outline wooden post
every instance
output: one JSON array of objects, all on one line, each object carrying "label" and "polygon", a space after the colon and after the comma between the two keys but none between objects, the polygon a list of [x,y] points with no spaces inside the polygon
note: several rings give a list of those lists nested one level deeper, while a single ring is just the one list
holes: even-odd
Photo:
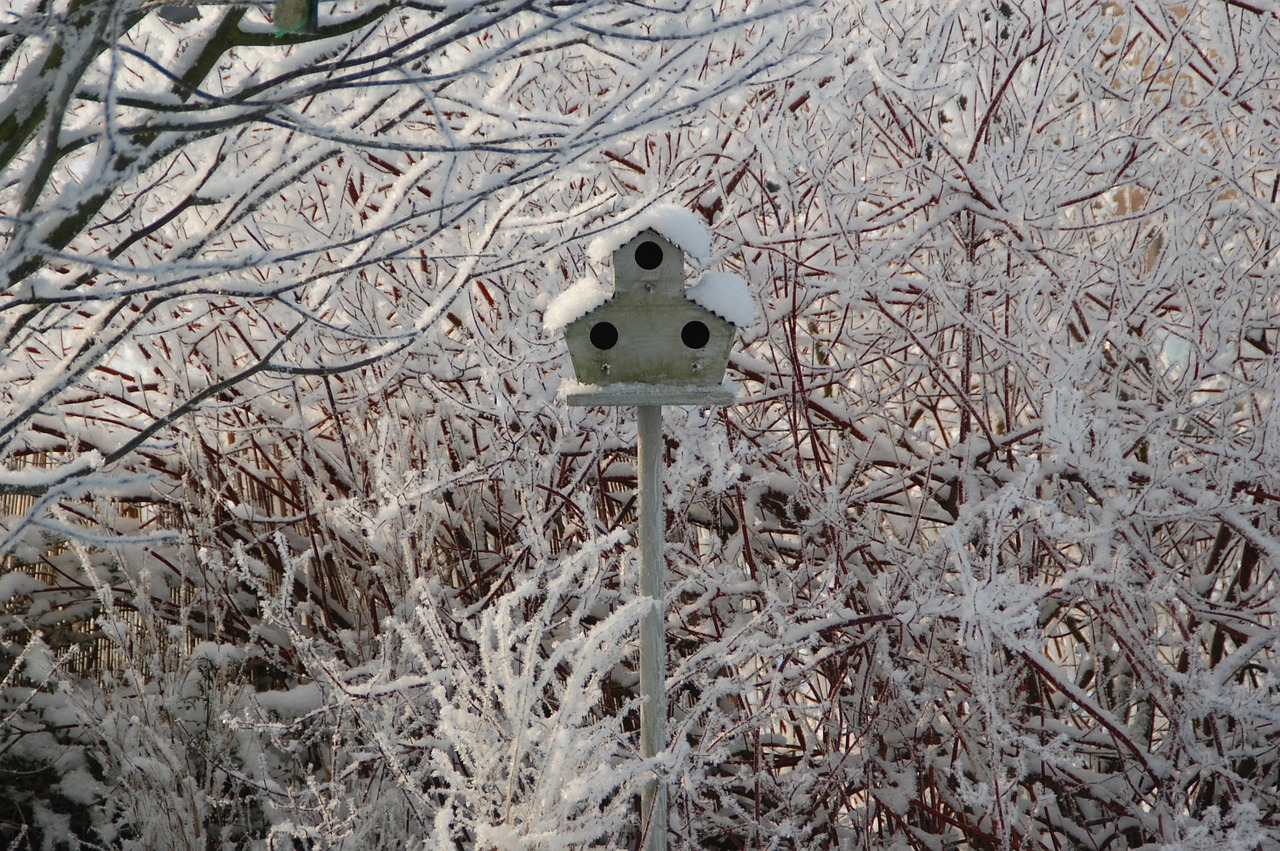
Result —
[{"label": "wooden post", "polygon": [[[662,476],[663,437],[662,405],[642,405],[637,407],[638,437],[638,540],[640,555],[640,593],[652,603],[640,622],[640,745],[642,758],[652,758],[665,747],[665,561],[664,553],[665,533]],[[664,851],[667,847],[667,799],[665,786],[656,775],[643,784],[641,795],[641,829],[644,836],[643,851]]]},{"label": "wooden post", "polygon": [[[570,406],[635,406],[637,413],[637,542],[640,558],[639,594],[649,604],[639,623],[640,753],[650,764],[665,748],[665,518],[662,480],[663,452],[662,405],[733,405],[738,389],[724,380],[735,330],[755,323],[748,284],[733,274],[705,275],[692,287],[685,287],[684,258],[689,246],[707,244],[694,254],[705,255],[712,237],[689,212],[667,208],[631,232],[616,234],[623,238],[612,251],[614,286],[612,294],[596,282],[579,282],[547,305],[543,325],[550,334],[563,330],[577,380],[562,385],[561,396]],[[661,772],[655,770],[641,785],[642,851],[667,851],[668,799]]]}]

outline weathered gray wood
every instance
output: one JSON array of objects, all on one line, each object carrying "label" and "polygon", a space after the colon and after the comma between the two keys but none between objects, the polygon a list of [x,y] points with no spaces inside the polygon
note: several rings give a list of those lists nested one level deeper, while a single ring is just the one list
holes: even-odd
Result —
[{"label": "weathered gray wood", "polygon": [[[722,382],[736,329],[734,325],[685,297],[683,252],[654,232],[646,229],[614,253],[615,284],[612,299],[566,325],[564,334],[578,382],[591,385],[634,384],[713,386]],[[636,261],[636,253],[646,246],[657,246],[663,261],[653,269],[645,269]],[[692,322],[698,332],[691,336],[684,332]],[[593,337],[593,329],[607,329],[606,335]]]},{"label": "weathered gray wood", "polygon": [[[570,405],[636,405],[638,429],[638,544],[640,559],[640,594],[648,604],[639,624],[640,712],[640,749],[642,757],[650,761],[665,749],[666,692],[664,511],[662,479],[662,405],[729,405],[737,398],[737,387],[723,381],[735,329],[733,324],[688,299],[685,294],[682,251],[652,230],[645,230],[614,252],[615,288],[610,300],[568,322],[564,332],[578,381],[564,386],[559,395]],[[668,790],[657,772],[641,785],[641,824],[644,851],[667,851]]]},{"label": "weathered gray wood", "polygon": [[[641,302],[617,297],[568,326],[565,335],[577,379],[584,383],[718,384],[724,376],[735,331],[734,326],[682,297],[655,296]],[[598,349],[591,341],[591,330],[602,323],[613,325],[618,341],[609,349]],[[701,348],[689,348],[682,339],[682,330],[690,322],[701,322],[709,338]]]},{"label": "weathered gray wood", "polygon": [[[645,229],[612,253],[614,271],[615,293],[643,297],[647,294],[679,296],[684,287],[684,252],[653,230]],[[662,262],[655,269],[644,269],[636,261],[636,250],[645,243],[655,243],[662,252]]]},{"label": "weathered gray wood", "polygon": [[[640,593],[650,603],[640,622],[640,746],[642,758],[650,759],[665,748],[666,697],[665,692],[665,558],[664,553],[665,533],[662,478],[662,406],[645,405],[637,408],[638,440],[638,541],[640,553]],[[644,851],[666,851],[667,799],[665,784],[655,775],[643,784],[641,794],[641,828],[644,833]]]}]

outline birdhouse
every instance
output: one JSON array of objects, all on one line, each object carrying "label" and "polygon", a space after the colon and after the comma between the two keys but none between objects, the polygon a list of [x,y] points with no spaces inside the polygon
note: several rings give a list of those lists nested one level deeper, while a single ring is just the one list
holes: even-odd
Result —
[{"label": "birdhouse", "polygon": [[694,287],[685,286],[683,237],[662,232],[668,217],[659,217],[611,252],[615,286],[610,293],[594,281],[580,282],[549,305],[544,320],[549,331],[562,328],[578,382],[561,393],[571,405],[729,404],[737,390],[723,381],[736,328],[752,323],[755,313],[744,281],[733,274],[707,273]]}]

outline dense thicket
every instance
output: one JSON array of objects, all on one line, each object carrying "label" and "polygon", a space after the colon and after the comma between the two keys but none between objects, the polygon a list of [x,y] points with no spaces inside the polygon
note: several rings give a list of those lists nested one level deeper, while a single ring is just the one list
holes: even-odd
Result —
[{"label": "dense thicket", "polygon": [[[21,5],[0,26],[0,422],[1,576],[0,841],[13,848],[626,848],[635,845],[634,794],[649,770],[670,783],[674,849],[1210,848],[1255,851],[1280,844],[1280,575],[1280,446],[1274,433],[1280,279],[1280,17],[1254,3],[849,3],[804,7],[508,2],[469,5],[324,3],[317,32],[277,36],[265,8],[78,0]],[[610,278],[584,244],[655,200],[698,212],[715,236],[709,265],[749,279],[763,318],[741,336],[729,369],[744,395],[733,408],[667,410],[670,748],[650,765],[639,759],[635,736],[634,422],[628,409],[568,409],[554,395],[571,373],[561,343],[540,329],[546,301],[583,274]]]}]

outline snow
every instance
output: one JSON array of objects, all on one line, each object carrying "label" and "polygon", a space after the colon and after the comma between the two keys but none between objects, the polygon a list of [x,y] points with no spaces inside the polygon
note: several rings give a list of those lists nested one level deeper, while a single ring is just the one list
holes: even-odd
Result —
[{"label": "snow", "polygon": [[0,606],[4,605],[17,596],[25,596],[47,587],[44,583],[32,576],[19,570],[13,570],[0,576]]},{"label": "snow", "polygon": [[[1201,4],[1175,16],[1182,40],[1158,37],[1133,4],[885,5],[896,38],[865,25],[859,4],[680,4],[681,14],[626,16],[607,4],[544,5],[500,24],[506,7],[446,0],[444,15],[408,3],[356,30],[297,44],[275,41],[263,6],[239,23],[250,43],[197,79],[187,72],[217,37],[217,14],[174,28],[149,12],[125,27],[55,34],[45,3],[12,0],[24,40],[7,61],[6,115],[65,102],[42,120],[19,121],[0,209],[39,212],[4,223],[4,268],[35,271],[0,296],[0,558],[0,627],[7,761],[33,765],[22,806],[49,845],[166,848],[226,842],[347,848],[497,847],[510,851],[624,847],[640,833],[631,799],[653,777],[670,784],[673,843],[807,849],[906,846],[1104,844],[1137,836],[1152,847],[1280,851],[1274,801],[1280,758],[1277,604],[1277,337],[1276,155],[1264,103],[1280,103],[1276,18]],[[744,327],[730,366],[741,391],[703,363],[698,385],[576,384],[559,331],[579,331],[653,282],[655,298]],[[668,749],[644,760],[636,743],[638,623],[657,608],[637,593],[635,413],[609,405],[664,404],[661,468],[670,701]],[[658,233],[695,259],[613,291],[612,259]],[[1230,92],[1194,74],[1215,42],[1232,70]],[[150,121],[158,137],[122,153],[114,139]],[[210,133],[186,133],[178,103],[206,111]],[[1064,800],[1031,793],[1057,778],[1081,777]],[[930,122],[907,142],[885,110]],[[748,793],[760,781],[774,801],[756,816]],[[369,9],[345,2],[325,7],[336,22]],[[338,54],[357,77],[331,85]],[[263,123],[262,105],[294,104]],[[53,74],[46,55],[71,50]]]},{"label": "snow", "polygon": [[41,683],[47,682],[53,675],[58,666],[51,650],[43,641],[38,639],[30,641],[17,661],[25,663],[25,674],[33,681]]},{"label": "snow", "polygon": [[245,654],[243,648],[234,645],[209,641],[202,641],[193,648],[190,655],[193,660],[205,659],[219,667],[224,667],[235,664],[241,664],[244,660]]},{"label": "snow", "polygon": [[693,258],[706,260],[711,250],[711,232],[696,214],[674,205],[658,205],[597,237],[588,248],[589,256],[597,262],[603,262],[615,251],[645,229],[651,229]]},{"label": "snow", "polygon": [[721,272],[708,272],[703,274],[697,283],[686,292],[686,297],[695,303],[740,328],[746,328],[755,322],[756,310],[747,282],[736,274]]},{"label": "snow", "polygon": [[550,334],[557,334],[570,323],[607,302],[613,295],[598,281],[590,277],[580,280],[551,301],[544,313],[544,329]]},{"label": "snow", "polygon": [[324,705],[324,695],[315,683],[296,686],[290,689],[257,692],[255,697],[260,705],[284,718],[298,718],[317,710]]},{"label": "snow", "polygon": [[38,490],[57,485],[70,478],[100,468],[103,461],[101,454],[95,450],[89,450],[66,464],[52,467],[31,466],[16,469],[0,468],[0,486],[8,488],[18,488]]}]

